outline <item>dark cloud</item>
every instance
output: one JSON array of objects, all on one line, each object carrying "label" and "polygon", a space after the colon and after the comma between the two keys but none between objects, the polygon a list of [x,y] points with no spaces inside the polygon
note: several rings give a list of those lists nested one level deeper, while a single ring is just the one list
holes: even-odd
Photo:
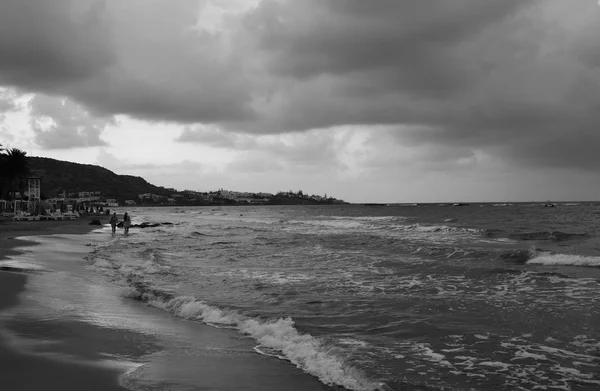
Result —
[{"label": "dark cloud", "polygon": [[437,83],[427,83],[426,79],[436,75],[430,71],[441,70],[451,64],[439,62],[452,56],[447,47],[470,37],[492,24],[499,21],[517,9],[524,2],[517,0],[494,2],[483,2],[475,0],[457,0],[450,2],[442,0],[415,1],[383,0],[375,2],[367,2],[360,0],[310,0],[299,2],[263,2],[260,7],[247,21],[249,28],[259,32],[260,47],[273,55],[272,68],[292,77],[310,77],[325,73],[335,74],[370,71],[393,71],[397,76],[406,72],[429,77],[420,80],[427,87]]},{"label": "dark cloud", "polygon": [[114,58],[107,44],[112,35],[106,23],[103,2],[97,2],[66,0],[57,2],[49,2],[42,0],[4,0],[0,5],[0,36],[5,37],[0,42],[0,80],[3,84],[16,86],[33,91],[46,90],[61,90],[68,84],[77,82],[90,77],[113,62]]},{"label": "dark cloud", "polygon": [[225,47],[228,39],[224,34],[213,34],[195,28],[201,2],[192,0],[139,2],[130,0],[115,2],[87,0],[49,2],[42,0],[8,0],[0,2],[0,36],[11,39],[0,39],[0,85],[13,86],[25,91],[42,92],[52,95],[69,97],[88,106],[89,110],[100,115],[129,114],[138,118],[160,121],[195,122],[248,119],[252,114],[247,105],[248,95],[244,88],[245,79],[236,56],[228,53]]},{"label": "dark cloud", "polygon": [[268,69],[286,80],[287,94],[276,95],[277,111],[263,110],[274,130],[328,127],[343,124],[386,124],[399,125],[395,134],[398,143],[416,146],[436,145],[450,147],[467,155],[472,148],[506,157],[521,164],[596,168],[600,166],[600,155],[588,150],[588,145],[599,145],[600,99],[600,50],[595,43],[600,30],[600,10],[595,2],[578,2],[576,7],[554,0],[492,2],[468,1],[438,2],[390,1],[374,2],[317,0],[304,2],[265,2],[246,22],[259,32],[259,46],[264,52]]},{"label": "dark cloud", "polygon": [[[142,119],[190,124],[176,141],[198,142],[214,146],[249,149],[254,145],[240,133],[272,134],[348,125],[394,125],[393,138],[398,144],[427,148],[442,159],[467,159],[476,149],[524,165],[600,168],[600,157],[590,145],[600,145],[600,47],[596,43],[600,30],[600,9],[594,0],[567,2],[560,0],[512,0],[492,1],[470,0],[377,0],[266,0],[239,15],[227,15],[216,28],[196,18],[210,0],[152,1],[143,4],[127,0],[116,2],[86,0],[51,2],[40,0],[6,0],[0,3],[0,36],[11,37],[0,41],[0,84],[67,98],[84,106],[90,115],[105,118],[121,113]],[[101,141],[97,127],[83,135],[88,146]],[[38,142],[51,147],[50,138],[38,132]],[[314,156],[331,153],[317,144]],[[51,139],[67,137],[68,125]]]},{"label": "dark cloud", "polygon": [[[450,120],[466,122],[472,111],[493,104],[493,100],[512,99],[526,110],[537,104],[538,92],[554,93],[559,91],[534,91],[555,78],[567,76],[574,70],[564,63],[554,70],[539,69],[544,63],[563,60],[564,50],[578,51],[551,41],[555,21],[544,20],[541,10],[553,1],[524,2],[520,1],[484,2],[475,0],[446,2],[383,1],[370,4],[352,1],[314,1],[304,2],[266,2],[251,16],[249,24],[259,33],[259,45],[265,53],[268,69],[303,84],[290,89],[288,95],[282,98],[290,112],[272,113],[278,128],[326,127],[346,123],[370,124],[379,123],[414,124],[444,126]],[[521,90],[528,71],[540,72],[530,94],[522,96],[507,96],[514,87]],[[497,117],[506,117],[498,110]]]}]

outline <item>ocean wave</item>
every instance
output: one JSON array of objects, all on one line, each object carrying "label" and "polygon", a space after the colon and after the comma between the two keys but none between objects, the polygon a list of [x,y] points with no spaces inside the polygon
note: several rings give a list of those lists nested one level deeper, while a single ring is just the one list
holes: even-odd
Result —
[{"label": "ocean wave", "polygon": [[[244,316],[235,311],[229,311],[214,307],[191,296],[180,296],[174,297],[169,293],[150,290],[139,292],[139,286],[123,293],[125,296],[143,301],[149,305],[171,313],[181,318],[200,321],[209,325],[234,328],[241,332],[254,338],[259,344],[256,349],[260,353],[274,355],[289,361],[304,371],[316,377],[325,384],[333,386],[340,386],[349,390],[364,391],[373,391],[381,389],[382,385],[368,380],[360,371],[345,363],[343,359],[334,353],[332,347],[325,345],[311,335],[300,333],[295,327],[294,321],[290,318],[280,318],[276,320],[263,320]],[[265,350],[271,352],[275,351],[279,354],[264,353]]]},{"label": "ocean wave", "polygon": [[98,247],[88,258],[95,267],[106,270],[112,270],[121,276],[127,284],[122,288],[121,295],[144,303],[148,305],[168,312],[178,317],[202,322],[213,327],[234,329],[253,338],[259,343],[255,350],[263,354],[273,354],[290,362],[302,370],[316,377],[325,384],[356,391],[372,391],[381,390],[382,385],[371,381],[357,369],[346,363],[342,355],[336,352],[336,347],[325,344],[311,335],[299,332],[291,318],[261,319],[245,315],[233,310],[228,310],[216,307],[194,297],[178,295],[175,291],[156,287],[152,282],[152,275],[161,274],[161,279],[169,274],[173,274],[174,270],[165,262],[160,248],[148,248],[141,244],[141,248],[133,254],[111,253],[101,252]]},{"label": "ocean wave", "polygon": [[409,217],[399,216],[320,216],[318,217],[331,219],[336,220],[348,220],[369,221],[401,221],[410,219]]},{"label": "ocean wave", "polygon": [[600,257],[576,255],[570,254],[561,254],[545,252],[540,252],[525,263],[530,264],[547,265],[560,266],[577,266],[600,267]]},{"label": "ocean wave", "polygon": [[362,228],[366,226],[362,223],[354,221],[342,220],[290,220],[289,223],[292,224],[299,224],[308,225],[327,228],[342,229],[351,229]]},{"label": "ocean wave", "polygon": [[206,236],[213,236],[211,235],[197,231],[193,231],[188,235],[189,237]]},{"label": "ocean wave", "polygon": [[546,232],[548,231],[539,231],[541,232],[536,232],[514,233],[509,236],[515,239],[527,241],[530,240],[547,240],[555,242],[584,238],[588,237],[588,233],[566,233],[558,231]]},{"label": "ocean wave", "polygon": [[526,250],[514,250],[502,253],[497,257],[502,260],[509,261],[519,264],[524,264],[539,255],[539,251],[534,247],[530,248],[532,249]]},{"label": "ocean wave", "polygon": [[519,264],[532,264],[543,265],[566,266],[585,266],[600,267],[600,257],[558,253],[537,248],[534,246],[527,250],[514,250],[503,253],[499,255],[499,259],[513,262]]},{"label": "ocean wave", "polygon": [[427,233],[454,233],[477,234],[483,232],[479,229],[471,228],[466,228],[458,227],[443,225],[429,225],[413,224],[411,225],[397,225],[393,228],[397,230],[418,232]]},{"label": "ocean wave", "polygon": [[172,267],[165,259],[161,249],[157,248],[149,248],[141,243],[128,245],[130,249],[141,245],[142,249],[133,254],[113,253],[106,251],[111,249],[110,243],[106,243],[96,246],[95,250],[84,258],[95,268],[103,270],[113,270],[124,277],[128,280],[141,280],[146,276],[152,275],[171,276],[177,275],[177,269]]}]

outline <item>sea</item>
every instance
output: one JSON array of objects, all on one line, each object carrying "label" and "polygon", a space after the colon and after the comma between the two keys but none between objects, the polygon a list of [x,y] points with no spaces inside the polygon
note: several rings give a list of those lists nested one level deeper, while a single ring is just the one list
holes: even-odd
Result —
[{"label": "sea", "polygon": [[[549,208],[539,203],[488,203],[457,206],[446,204],[382,205],[143,207],[115,210],[132,214],[134,226],[127,236],[120,229],[112,236],[109,227],[101,227],[87,244],[89,252],[80,262],[84,267],[80,273],[131,307],[148,307],[173,321],[217,329],[249,344],[245,356],[265,357],[314,378],[320,389],[364,391],[426,390],[600,390],[600,203],[558,203]],[[132,389],[198,390],[188,380],[178,388],[176,375],[171,377],[169,387],[159,388],[159,379],[132,369],[129,384]],[[194,356],[194,344],[181,344],[181,335],[171,344],[163,343],[161,358],[182,349]],[[136,315],[141,329],[149,324]],[[152,333],[169,334],[167,328]]]}]

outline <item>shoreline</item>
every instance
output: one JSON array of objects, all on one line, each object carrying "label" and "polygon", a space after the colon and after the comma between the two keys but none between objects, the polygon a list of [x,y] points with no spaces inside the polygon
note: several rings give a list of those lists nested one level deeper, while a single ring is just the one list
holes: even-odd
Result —
[{"label": "shoreline", "polygon": [[[259,354],[254,350],[255,342],[233,330],[216,328],[197,322],[174,317],[168,312],[141,305],[133,300],[119,303],[120,298],[99,295],[83,280],[73,285],[74,280],[65,279],[64,272],[56,272],[51,269],[40,272],[10,266],[2,268],[2,263],[9,257],[41,257],[46,265],[57,265],[59,271],[71,262],[83,260],[83,241],[79,241],[78,250],[71,252],[66,248],[72,239],[57,236],[56,241],[42,239],[40,243],[16,238],[60,234],[69,235],[86,234],[102,226],[88,225],[91,219],[100,219],[104,226],[111,216],[86,216],[77,220],[61,221],[0,221],[0,367],[7,372],[1,383],[8,390],[36,391],[42,389],[109,391],[128,391],[158,385],[199,389],[261,391],[276,391],[283,389],[294,391],[327,391],[340,388],[327,386],[287,361]],[[58,291],[67,306],[90,305],[119,305],[117,312],[108,313],[126,322],[138,320],[152,331],[120,326],[110,321],[98,323],[45,308],[35,302],[46,292],[51,299]],[[186,344],[194,345],[195,354],[165,344],[170,335],[186,336]]]},{"label": "shoreline", "polygon": [[[6,267],[0,269],[0,345],[0,366],[3,370],[2,383],[3,389],[31,391],[46,389],[111,391],[130,391],[119,383],[124,369],[94,366],[91,360],[84,362],[70,352],[72,343],[58,343],[47,351],[38,348],[26,349],[17,347],[15,334],[25,335],[32,340],[69,333],[73,334],[73,327],[78,326],[75,321],[61,321],[53,322],[46,320],[21,318],[15,319],[4,316],[5,312],[19,305],[20,301],[19,296],[25,292],[28,278],[27,272],[16,268]],[[88,224],[91,219],[108,220],[103,216],[87,216],[77,220],[59,221],[24,221],[0,220],[0,262],[23,253],[17,249],[22,247],[37,246],[36,242],[19,239],[17,237],[62,234],[85,234],[100,227]],[[84,341],[94,338],[94,334],[102,332],[99,327],[91,326],[77,337]]]},{"label": "shoreline", "polygon": [[11,219],[0,217],[0,261],[5,261],[7,257],[18,255],[22,252],[15,248],[26,246],[36,246],[36,242],[19,239],[20,237],[29,236],[35,236],[59,234],[85,234],[102,227],[97,225],[89,225],[89,222],[94,219],[99,219],[104,226],[108,221],[109,217],[105,216],[88,216],[73,220],[48,220],[26,221],[14,221]]}]

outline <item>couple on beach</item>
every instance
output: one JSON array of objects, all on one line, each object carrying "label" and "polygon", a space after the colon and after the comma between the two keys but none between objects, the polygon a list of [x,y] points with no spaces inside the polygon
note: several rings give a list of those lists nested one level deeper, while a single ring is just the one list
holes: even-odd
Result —
[{"label": "couple on beach", "polygon": [[[130,226],[131,226],[131,219],[127,212],[124,215],[123,219],[123,223],[124,233],[128,234]],[[110,222],[112,229],[112,234],[115,234],[117,225],[118,223],[118,218],[116,212],[111,216]]]}]

